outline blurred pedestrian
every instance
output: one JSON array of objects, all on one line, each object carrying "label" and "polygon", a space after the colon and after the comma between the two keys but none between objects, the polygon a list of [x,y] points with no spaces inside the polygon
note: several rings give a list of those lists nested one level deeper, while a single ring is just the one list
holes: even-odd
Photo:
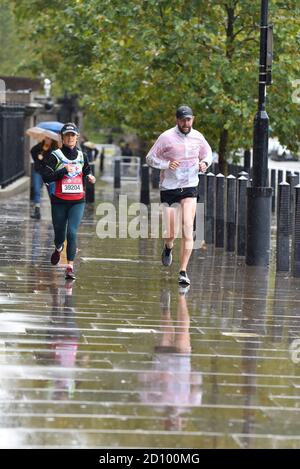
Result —
[{"label": "blurred pedestrian", "polygon": [[34,162],[32,170],[33,195],[34,211],[31,216],[31,218],[38,220],[41,218],[40,204],[43,181],[41,174],[41,169],[44,164],[46,158],[50,155],[52,151],[57,150],[58,146],[57,142],[45,136],[45,139],[34,146],[30,150],[33,161]]},{"label": "blurred pedestrian", "polygon": [[[165,205],[163,214],[166,231],[164,238],[164,246],[161,257],[164,266],[170,266],[172,262],[172,252],[176,231],[176,216],[178,219],[178,209],[180,209],[182,234],[180,258],[180,266],[178,280],[180,284],[191,284],[186,271],[193,247],[193,223],[195,216],[198,191],[198,171],[205,172],[212,161],[212,150],[202,134],[193,128],[194,117],[192,109],[187,106],[180,106],[176,112],[176,126],[161,134],[146,156],[147,165],[161,170],[160,185],[160,192],[161,202]],[[177,208],[172,205],[177,204]]]},{"label": "blurred pedestrian", "polygon": [[90,163],[95,161],[99,153],[98,148],[97,150],[96,144],[91,141],[88,140],[87,137],[84,137],[81,142],[81,148],[83,152],[87,155],[87,158],[89,162]]},{"label": "blurred pedestrian", "polygon": [[[128,142],[127,142],[123,148],[122,151],[122,155],[124,156],[128,156],[130,157],[133,156],[133,153],[131,148]],[[128,158],[127,162],[128,161],[130,161],[130,158]]]},{"label": "blurred pedestrian", "polygon": [[96,180],[92,173],[87,158],[77,146],[79,131],[76,125],[72,123],[67,123],[61,128],[62,148],[52,152],[47,159],[43,168],[42,176],[45,182],[55,182],[55,184],[51,184],[51,197],[52,219],[55,237],[54,241],[55,249],[51,256],[51,262],[53,266],[59,263],[65,240],[67,238],[67,267],[65,273],[65,278],[75,280],[74,265],[74,261],[77,250],[77,231],[83,216],[85,205],[85,196],[83,180],[86,177],[90,183],[94,184]]}]

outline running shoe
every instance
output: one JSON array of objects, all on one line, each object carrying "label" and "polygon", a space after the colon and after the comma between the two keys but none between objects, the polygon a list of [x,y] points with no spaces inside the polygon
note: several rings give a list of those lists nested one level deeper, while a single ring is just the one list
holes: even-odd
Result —
[{"label": "running shoe", "polygon": [[73,268],[71,266],[67,266],[67,267],[65,271],[65,279],[68,280],[75,280],[76,278]]},{"label": "running shoe", "polygon": [[61,254],[64,246],[62,245],[60,249],[55,249],[51,256],[51,264],[53,265],[57,265],[59,263]]},{"label": "running shoe", "polygon": [[180,271],[179,273],[178,280],[179,284],[187,285],[191,285],[189,284],[191,283],[189,278],[186,272],[184,271]]},{"label": "running shoe", "polygon": [[165,266],[170,266],[172,263],[172,248],[169,248],[165,245],[161,255],[162,264]]}]

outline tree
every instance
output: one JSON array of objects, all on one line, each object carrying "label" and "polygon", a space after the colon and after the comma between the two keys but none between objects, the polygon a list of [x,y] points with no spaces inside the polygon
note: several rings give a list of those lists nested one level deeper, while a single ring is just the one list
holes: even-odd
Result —
[{"label": "tree", "polygon": [[[84,107],[105,123],[109,120],[110,125],[118,125],[122,122],[136,130],[138,134],[149,142],[159,133],[174,123],[174,108],[183,103],[191,105],[197,117],[196,124],[219,154],[223,171],[229,154],[234,149],[252,147],[253,119],[256,111],[259,46],[259,25],[260,4],[251,0],[183,0],[177,3],[166,0],[81,0],[64,2],[39,0],[17,0],[15,10],[18,16],[31,21],[31,40],[41,64],[63,88],[80,94]],[[270,17],[275,19],[275,48],[274,85],[270,92],[270,102],[269,111],[272,129],[282,138],[292,139],[298,145],[300,137],[298,110],[296,105],[291,102],[291,82],[297,78],[299,66],[293,59],[298,53],[300,10],[297,0],[283,1],[273,0]],[[289,113],[288,119],[281,114],[284,107]]]},{"label": "tree", "polygon": [[1,12],[0,19],[0,40],[1,44],[0,53],[0,74],[5,76],[18,74],[23,60],[31,54],[25,49],[24,51],[24,44],[18,35],[18,31],[12,9],[12,2],[9,0],[0,0],[0,8]]}]

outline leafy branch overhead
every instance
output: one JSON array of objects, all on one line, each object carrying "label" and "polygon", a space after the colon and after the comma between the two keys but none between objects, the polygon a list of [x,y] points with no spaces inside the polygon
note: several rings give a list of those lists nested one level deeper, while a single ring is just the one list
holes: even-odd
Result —
[{"label": "leafy branch overhead", "polygon": [[[231,149],[252,147],[253,120],[257,106],[257,78],[258,74],[260,2],[249,0],[183,0],[177,3],[166,0],[77,0],[71,1],[15,0],[15,11],[26,38],[30,38],[35,57],[33,65],[35,69],[50,74],[61,89],[79,93],[87,112],[101,120],[104,126],[126,124],[149,142],[159,133],[174,124],[174,110],[178,104],[186,103],[192,106],[197,118],[194,126],[202,131],[216,151],[225,159]],[[297,0],[284,1],[275,0],[270,3],[270,19],[274,24],[274,49],[273,86],[269,88],[268,109],[272,129],[282,142],[298,147],[300,136],[298,104],[292,102],[293,87],[292,82],[300,77],[299,63],[296,59],[298,54],[300,37],[300,6]]]}]

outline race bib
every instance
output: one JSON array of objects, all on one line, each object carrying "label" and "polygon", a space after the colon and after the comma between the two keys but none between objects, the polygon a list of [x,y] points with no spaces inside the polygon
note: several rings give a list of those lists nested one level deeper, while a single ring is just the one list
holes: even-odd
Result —
[{"label": "race bib", "polygon": [[84,192],[83,187],[82,176],[77,174],[73,175],[75,176],[69,177],[64,177],[62,181],[62,193],[65,194],[83,194]]},{"label": "race bib", "polygon": [[62,193],[83,193],[83,185],[80,183],[63,183],[62,186]]}]

